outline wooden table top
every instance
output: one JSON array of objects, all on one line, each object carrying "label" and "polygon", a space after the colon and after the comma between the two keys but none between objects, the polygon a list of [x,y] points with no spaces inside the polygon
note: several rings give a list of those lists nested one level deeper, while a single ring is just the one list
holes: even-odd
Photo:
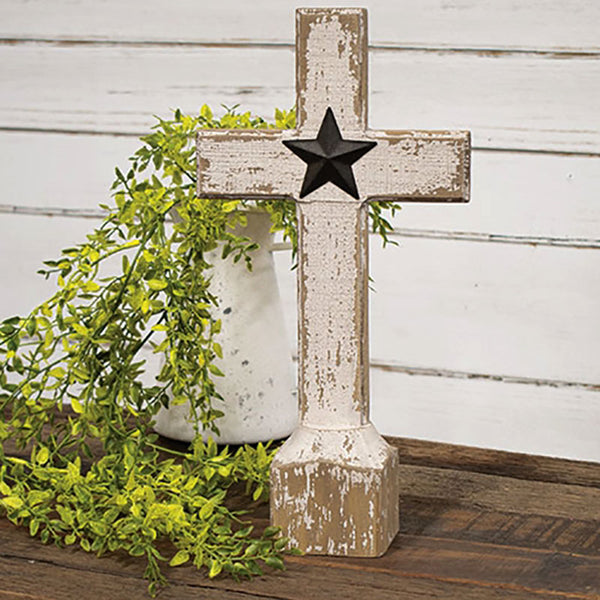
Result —
[{"label": "wooden table top", "polygon": [[[401,512],[400,531],[387,554],[377,559],[338,558],[317,556],[287,557],[287,570],[238,583],[224,576],[211,580],[190,566],[165,569],[171,584],[160,593],[161,600],[173,599],[240,600],[264,599],[291,600],[362,599],[393,600],[503,600],[600,600],[600,464],[570,461],[405,439],[389,439],[399,450],[401,461]],[[126,556],[107,556],[99,559],[77,548],[56,549],[29,537],[29,533],[0,518],[0,600],[63,600],[84,597],[131,600],[147,597],[147,582],[142,579],[143,561]],[[258,506],[255,524],[265,526],[269,517],[267,505]]]}]

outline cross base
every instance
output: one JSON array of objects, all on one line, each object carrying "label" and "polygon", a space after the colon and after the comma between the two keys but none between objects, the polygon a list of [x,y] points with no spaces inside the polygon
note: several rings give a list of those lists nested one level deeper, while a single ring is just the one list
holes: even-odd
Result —
[{"label": "cross base", "polygon": [[301,425],[278,452],[271,467],[271,523],[282,528],[283,535],[290,538],[291,543],[307,553],[344,556],[377,557],[385,553],[398,531],[399,525],[399,464],[397,450],[386,443],[370,422],[367,426],[336,430],[318,430]]}]

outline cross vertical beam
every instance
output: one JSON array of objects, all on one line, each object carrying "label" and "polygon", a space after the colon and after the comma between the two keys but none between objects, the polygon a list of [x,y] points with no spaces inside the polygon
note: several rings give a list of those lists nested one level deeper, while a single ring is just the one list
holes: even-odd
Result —
[{"label": "cross vertical beam", "polygon": [[[356,200],[336,187],[324,186],[309,195],[306,202],[298,201],[298,326],[300,426],[276,456],[272,466],[271,519],[300,547],[310,553],[370,556],[383,554],[398,530],[398,478],[396,453],[383,441],[369,421],[368,282],[368,204]],[[296,54],[298,134],[316,136],[323,114],[332,106],[337,123],[346,136],[364,135],[367,123],[367,76],[368,72],[367,17],[365,9],[341,9],[335,10],[301,9],[297,11]]]},{"label": "cross vertical beam", "polygon": [[368,44],[367,13],[366,9],[338,9],[326,10],[315,8],[304,8],[296,10],[296,96],[297,130],[299,134],[316,133],[327,108],[334,107],[338,123],[342,131],[363,133],[367,126],[368,68]]},{"label": "cross vertical beam", "polygon": [[368,309],[368,266],[367,214],[363,205],[353,203],[331,203],[325,206],[313,203],[298,206],[299,255],[298,276],[298,311],[299,381],[300,421],[303,426],[318,429],[334,427],[338,429],[362,427],[368,424],[369,398]]},{"label": "cross vertical beam", "polygon": [[[324,202],[298,202],[298,324],[300,421],[305,427],[331,428],[331,414],[335,411],[335,428],[360,427],[368,423],[369,364],[368,347],[368,277],[367,210],[365,205],[332,189],[322,192]],[[296,29],[297,129],[299,134],[315,136],[328,107],[335,107],[337,123],[343,131],[364,132],[367,121],[367,78],[368,72],[367,17],[365,9],[350,9],[327,12],[320,9],[299,9],[296,14]],[[334,201],[328,201],[327,194],[337,196]]]},{"label": "cross vertical beam", "polygon": [[377,556],[385,552],[397,532],[399,517],[398,453],[383,440],[369,420],[368,292],[368,201],[381,199],[426,202],[467,202],[469,193],[469,136],[468,132],[372,131],[367,129],[367,40],[365,9],[301,9],[297,10],[296,67],[298,126],[297,131],[234,131],[203,130],[198,133],[198,195],[209,198],[292,198],[297,204],[298,226],[298,320],[300,425],[275,456],[271,469],[271,520],[303,551],[319,554]]}]

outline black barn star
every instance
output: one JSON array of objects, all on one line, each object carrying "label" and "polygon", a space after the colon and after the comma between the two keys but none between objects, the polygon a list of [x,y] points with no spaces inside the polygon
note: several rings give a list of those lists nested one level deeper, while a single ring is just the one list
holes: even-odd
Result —
[{"label": "black barn star", "polygon": [[311,140],[297,140],[283,141],[283,144],[306,163],[307,167],[300,194],[301,199],[322,186],[329,181],[356,199],[360,199],[351,166],[374,147],[377,143],[373,141],[355,141],[343,139],[331,108],[328,107],[316,138]]}]

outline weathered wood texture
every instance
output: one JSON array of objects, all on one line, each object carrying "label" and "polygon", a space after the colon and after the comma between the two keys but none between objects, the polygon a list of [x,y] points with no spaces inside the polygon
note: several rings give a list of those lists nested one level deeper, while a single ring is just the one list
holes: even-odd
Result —
[{"label": "weathered wood texture", "polygon": [[[600,465],[410,440],[389,438],[400,454],[400,531],[386,555],[376,559],[316,557],[289,557],[286,571],[238,583],[222,577],[211,580],[191,568],[167,569],[171,585],[162,592],[160,598],[198,598],[233,600],[247,598],[283,600],[320,600],[325,597],[390,599],[501,600],[598,600],[600,596]],[[0,599],[70,600],[88,590],[116,600],[145,597],[142,561],[121,555],[96,558],[78,549],[47,547],[4,520],[0,520]],[[252,521],[259,527],[268,524],[267,505],[254,506]]]},{"label": "weathered wood texture", "polygon": [[[297,9],[296,14],[296,73],[297,119],[295,131],[215,132],[200,130],[197,135],[198,169],[198,195],[219,198],[246,196],[264,199],[289,198],[297,202],[298,234],[298,326],[299,372],[298,377],[299,425],[271,465],[271,519],[296,546],[306,553],[364,557],[384,554],[397,532],[398,512],[398,462],[395,452],[384,441],[369,421],[368,256],[368,213],[365,199],[395,194],[394,199],[468,201],[470,144],[468,133],[374,132],[367,130],[368,61],[366,9]],[[356,191],[347,193],[334,178],[327,178],[338,187],[317,185],[308,195],[300,184],[300,174],[311,170],[282,153],[283,144],[307,143],[296,138],[312,134],[320,144],[343,144],[334,111],[345,133],[373,152],[363,161],[356,174],[362,195],[355,188],[353,170],[348,170]],[[337,132],[320,142],[328,118]]]},{"label": "weathered wood texture", "polygon": [[[598,337],[600,313],[594,303],[600,292],[598,256],[600,211],[600,180],[597,107],[600,103],[598,25],[600,6],[595,0],[526,2],[490,0],[474,3],[443,1],[348,0],[345,4],[369,8],[371,55],[370,126],[375,127],[468,128],[474,131],[472,203],[466,208],[406,204],[394,221],[401,250],[380,254],[374,245],[371,264],[377,292],[372,299],[373,406],[376,423],[384,432],[524,451],[600,460],[600,394],[578,384],[599,383]],[[33,271],[62,248],[80,240],[94,221],[41,216],[92,214],[97,203],[106,201],[115,163],[124,166],[137,143],[134,137],[116,137],[113,132],[144,133],[154,114],[167,115],[169,106],[195,110],[202,102],[237,104],[269,116],[275,106],[286,108],[293,104],[293,9],[299,4],[286,0],[256,0],[251,12],[243,2],[201,4],[180,0],[176,10],[163,0],[104,1],[80,0],[17,0],[0,5],[0,126],[29,129],[29,134],[3,130],[0,135],[0,177],[3,187],[0,211],[27,211],[37,216],[0,215],[0,259],[4,281],[0,316],[26,311],[51,291]],[[283,294],[295,290],[287,256],[277,257]],[[401,308],[412,315],[401,331],[394,324]],[[432,303],[440,318],[429,325]],[[52,129],[72,131],[74,135],[52,134]],[[399,301],[380,303],[388,294]],[[311,0],[302,5],[323,5]]]}]

